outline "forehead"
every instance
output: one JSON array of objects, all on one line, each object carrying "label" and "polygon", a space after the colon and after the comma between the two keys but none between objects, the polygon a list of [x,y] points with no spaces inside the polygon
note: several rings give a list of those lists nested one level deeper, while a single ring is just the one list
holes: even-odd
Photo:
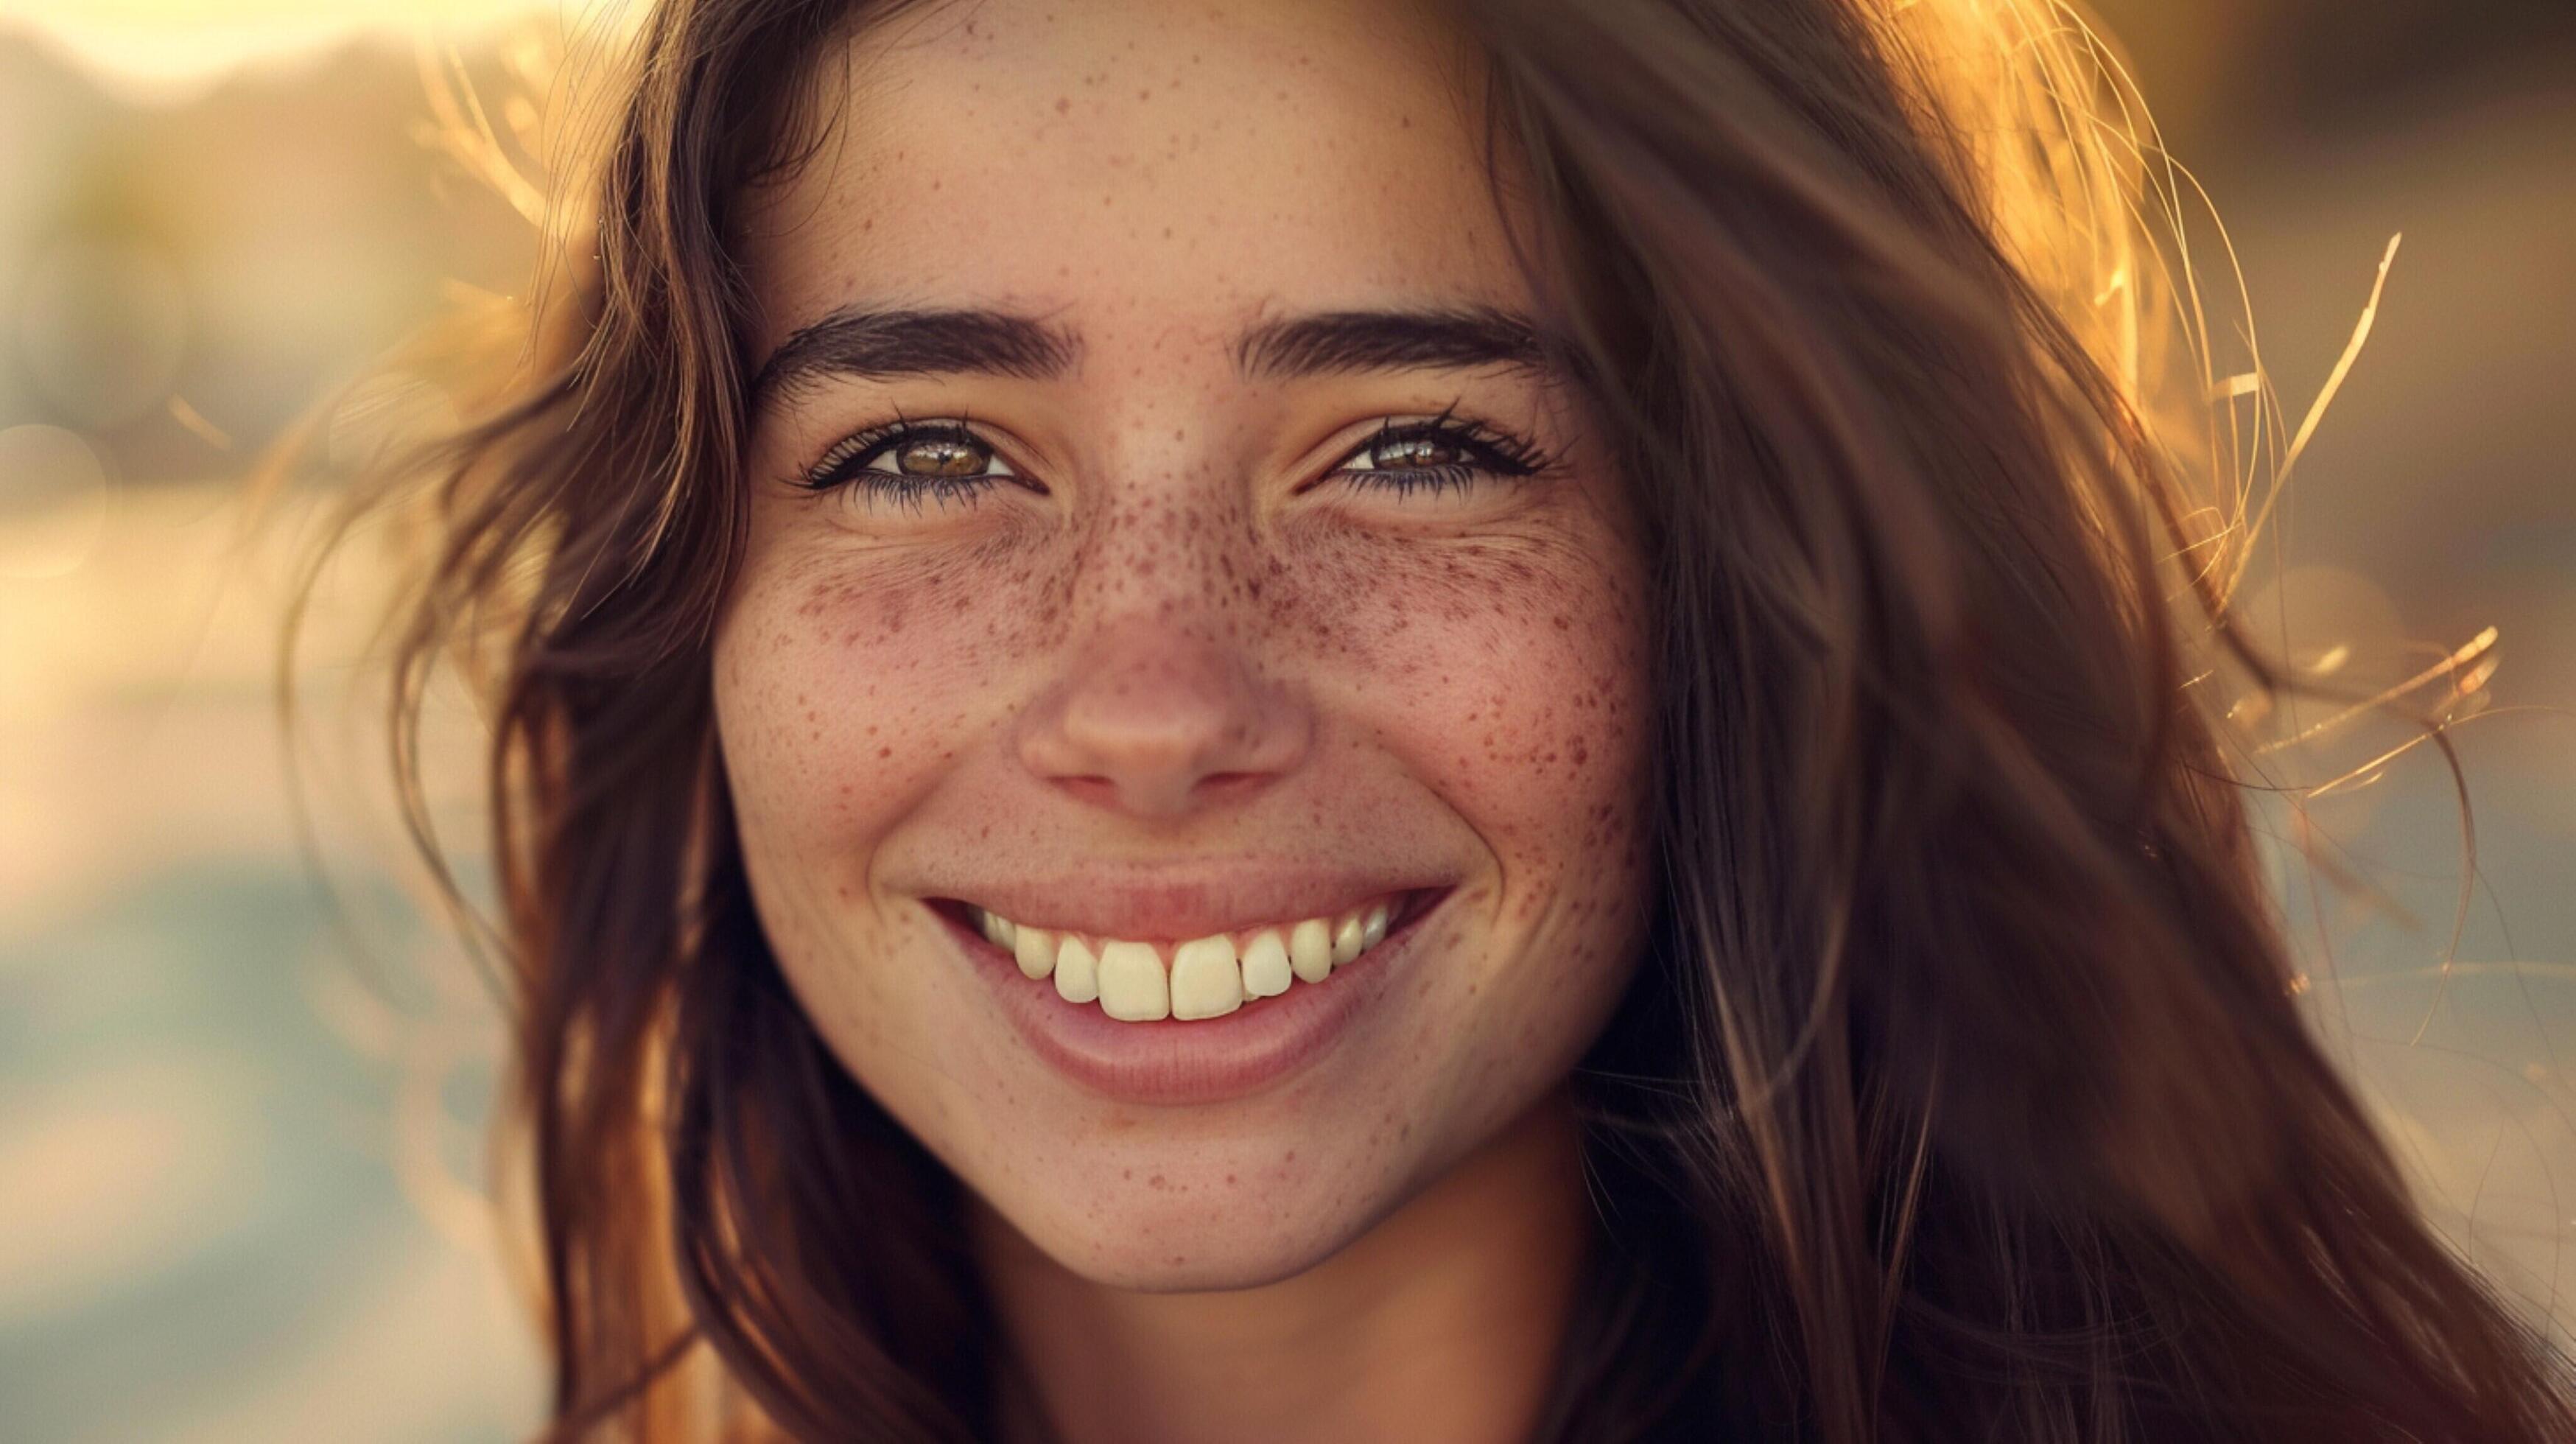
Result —
[{"label": "forehead", "polygon": [[1006,303],[1057,316],[1091,337],[1233,331],[1266,308],[1321,309],[1407,303],[1526,305],[1483,162],[1481,70],[1462,40],[1421,8],[1392,0],[951,0],[870,28],[814,71],[823,114],[837,122],[810,164],[756,204],[749,244],[766,345],[851,301]]}]

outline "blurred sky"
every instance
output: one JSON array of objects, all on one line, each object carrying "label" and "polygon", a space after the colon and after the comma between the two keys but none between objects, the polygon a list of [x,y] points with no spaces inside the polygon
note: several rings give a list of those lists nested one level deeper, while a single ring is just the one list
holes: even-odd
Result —
[{"label": "blurred sky", "polygon": [[[525,116],[505,102],[545,80],[510,17],[616,19],[613,1],[0,0],[0,1180],[0,1439],[469,1440],[519,1437],[540,1408],[533,1341],[502,1281],[478,1195],[495,1040],[490,1005],[452,942],[411,908],[362,725],[336,708],[371,580],[360,568],[330,576],[300,675],[317,699],[308,757],[316,885],[290,809],[267,685],[294,526],[246,535],[239,505],[246,462],[464,287],[514,292],[531,253],[515,213],[423,141],[422,39],[452,50],[507,130]],[[2477,720],[2457,730],[2483,874],[2455,968],[2436,968],[2459,886],[2461,832],[2448,774],[2425,748],[2312,811],[2329,853],[2366,872],[2385,909],[2315,887],[2285,842],[2270,851],[2331,1041],[2376,1103],[2451,1235],[2519,1297],[2550,1304],[2576,1205],[2576,720],[2576,640],[2576,6],[2549,0],[2122,0],[2105,6],[2179,155],[2207,183],[2242,261],[2266,362],[2295,421],[2342,351],[2390,235],[2406,235],[2368,345],[2307,456],[2253,600],[2299,643],[2345,642],[2355,670],[2394,669],[2500,626],[2504,661]],[[324,413],[326,474],[442,404],[434,391],[376,386]],[[2403,738],[2365,726],[2335,739],[2334,757],[2358,760]],[[2285,838],[2299,823],[2275,805],[2263,825]]]}]

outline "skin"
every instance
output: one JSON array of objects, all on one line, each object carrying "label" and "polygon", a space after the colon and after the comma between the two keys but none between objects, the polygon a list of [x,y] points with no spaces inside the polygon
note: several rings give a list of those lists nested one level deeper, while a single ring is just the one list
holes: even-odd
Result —
[{"label": "skin", "polygon": [[[817,78],[839,123],[814,163],[759,199],[748,245],[766,353],[845,306],[990,307],[1038,317],[1078,339],[1079,360],[1059,377],[831,375],[763,398],[754,417],[749,542],[715,642],[719,729],[755,902],[784,971],[822,1035],[860,1083],[971,1187],[978,1253],[1036,1398],[1060,1438],[1512,1438],[1528,1429],[1590,1234],[1564,1083],[1630,980],[1644,916],[1645,615],[1636,523],[1574,390],[1540,368],[1413,368],[1287,380],[1246,378],[1234,347],[1248,325],[1321,310],[1482,306],[1533,313],[1472,137],[1477,71],[1456,37],[1382,0],[1052,4],[989,0],[915,15],[863,34]],[[1354,858],[1434,869],[1457,887],[1390,982],[1314,1065],[1252,1095],[1198,1106],[1132,1106],[1081,1089],[1034,1057],[924,905],[975,880],[1218,858]],[[1019,481],[914,508],[796,483],[839,440],[897,416],[971,419]],[[1464,489],[1396,496],[1336,472],[1381,426],[1452,410],[1555,458],[1535,477],[1476,474]]]}]

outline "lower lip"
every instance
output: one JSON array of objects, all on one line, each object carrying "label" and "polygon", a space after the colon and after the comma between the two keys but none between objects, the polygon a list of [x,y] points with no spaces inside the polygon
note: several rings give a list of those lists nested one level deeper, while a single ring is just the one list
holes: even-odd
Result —
[{"label": "lower lip", "polygon": [[1413,950],[1414,940],[1443,898],[1433,898],[1413,909],[1409,917],[1347,967],[1337,967],[1321,984],[1295,983],[1283,994],[1247,1001],[1234,1012],[1214,1019],[1125,1022],[1110,1018],[1094,1003],[1074,1004],[1057,995],[1051,978],[1029,979],[1013,960],[943,906],[931,909],[994,992],[1005,1014],[1034,1053],[1067,1079],[1090,1091],[1121,1102],[1155,1105],[1207,1104],[1239,1099],[1278,1084],[1307,1068],[1332,1048],[1358,1014],[1382,993]]}]

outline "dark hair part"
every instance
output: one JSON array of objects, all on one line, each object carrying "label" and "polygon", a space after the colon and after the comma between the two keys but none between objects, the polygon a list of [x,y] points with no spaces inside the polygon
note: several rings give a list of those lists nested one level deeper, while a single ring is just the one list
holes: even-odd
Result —
[{"label": "dark hair part", "polygon": [[[1497,196],[1535,218],[1522,253],[1554,326],[1581,359],[1655,537],[1658,899],[1648,959],[1579,1077],[1606,1223],[1541,1437],[1868,1440],[2562,1439],[2576,1436],[2568,1362],[2430,1233],[2348,1087],[2308,1032],[2260,876],[2209,674],[2287,686],[2229,620],[2230,565],[2250,539],[2232,466],[2201,462],[2211,422],[2135,211],[2154,179],[2152,141],[2077,15],[2052,1],[1459,0],[1458,19],[1487,49]],[[904,6],[837,0],[661,0],[645,23],[536,324],[535,354],[411,480],[429,539],[391,646],[397,767],[417,769],[421,695],[437,668],[461,660],[489,702],[500,943],[515,1006],[517,1115],[532,1137],[560,1431],[665,1438],[760,1416],[807,1438],[988,1438],[1014,1377],[958,1230],[957,1183],[838,1066],[787,990],[752,913],[711,728],[709,641],[742,539],[749,292],[734,233],[746,190],[795,167],[831,128],[805,83],[839,38]]]}]

